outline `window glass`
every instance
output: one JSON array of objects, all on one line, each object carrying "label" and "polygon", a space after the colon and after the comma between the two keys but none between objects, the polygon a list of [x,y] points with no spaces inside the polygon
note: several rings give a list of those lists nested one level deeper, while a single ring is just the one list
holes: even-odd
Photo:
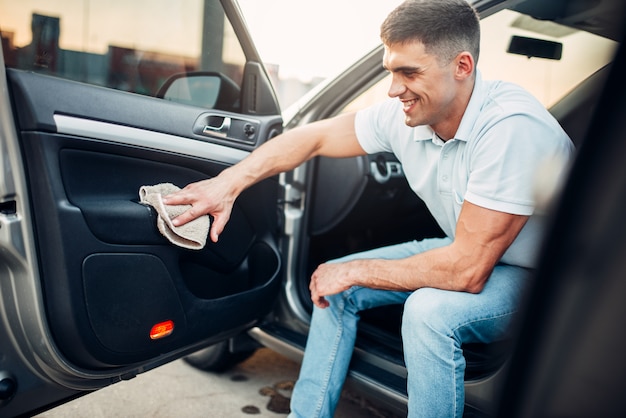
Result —
[{"label": "window glass", "polygon": [[[503,80],[516,83],[524,87],[548,108],[557,102],[582,81],[610,62],[617,46],[616,42],[582,31],[575,30],[549,22],[542,22],[509,10],[503,10],[486,18],[481,21],[481,48],[478,66],[485,80]],[[531,58],[506,52],[512,35],[544,39],[562,43],[562,59],[554,60],[535,57]],[[346,107],[344,111],[354,111],[365,107],[385,98],[392,77],[388,75]]]},{"label": "window glass", "polygon": [[155,96],[168,78],[175,74],[194,71],[218,72],[241,87],[245,56],[218,0],[110,0],[104,1],[82,0],[0,0],[0,29],[6,67],[33,71],[120,90]]}]

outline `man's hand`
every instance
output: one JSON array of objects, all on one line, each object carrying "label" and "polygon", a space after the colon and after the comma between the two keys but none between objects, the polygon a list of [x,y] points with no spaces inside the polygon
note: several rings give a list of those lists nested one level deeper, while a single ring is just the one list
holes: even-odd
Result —
[{"label": "man's hand", "polygon": [[218,176],[214,178],[205,180],[190,184],[181,190],[166,196],[163,200],[166,205],[191,205],[192,207],[181,215],[171,221],[176,227],[187,223],[203,215],[209,214],[214,217],[210,230],[210,237],[213,242],[217,242],[219,235],[223,232],[224,228],[230,217],[235,198],[231,187]]},{"label": "man's hand", "polygon": [[325,298],[325,296],[336,294],[349,289],[353,285],[357,283],[358,278],[362,277],[367,272],[363,270],[366,260],[356,260],[351,262],[339,263],[330,263],[322,264],[316,269],[312,275],[309,288],[311,293],[311,298],[314,304],[320,308],[325,308],[329,306],[329,302]]}]

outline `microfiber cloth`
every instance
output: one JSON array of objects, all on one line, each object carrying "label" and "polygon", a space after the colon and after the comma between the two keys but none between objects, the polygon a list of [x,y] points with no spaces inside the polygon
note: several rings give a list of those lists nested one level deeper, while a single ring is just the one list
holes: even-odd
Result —
[{"label": "microfiber cloth", "polygon": [[155,208],[158,215],[157,222],[158,230],[172,243],[181,247],[196,250],[202,249],[205,245],[210,225],[210,221],[208,215],[201,216],[181,226],[173,226],[171,220],[182,214],[192,206],[190,205],[164,205],[162,197],[180,190],[179,187],[170,183],[161,183],[150,186],[144,186],[140,187],[139,194],[141,203],[150,205]]}]

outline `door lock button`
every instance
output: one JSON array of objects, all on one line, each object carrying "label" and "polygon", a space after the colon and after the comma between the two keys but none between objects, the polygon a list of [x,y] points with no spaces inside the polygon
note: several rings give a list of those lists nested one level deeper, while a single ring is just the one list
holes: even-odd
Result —
[{"label": "door lock button", "polygon": [[256,129],[254,125],[250,123],[246,123],[244,126],[244,133],[249,139],[253,139],[256,132]]}]

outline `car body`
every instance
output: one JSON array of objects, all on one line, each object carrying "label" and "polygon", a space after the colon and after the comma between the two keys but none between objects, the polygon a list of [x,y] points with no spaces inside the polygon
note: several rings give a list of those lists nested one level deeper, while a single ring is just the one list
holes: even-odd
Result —
[{"label": "car body", "polygon": [[[183,357],[205,369],[225,368],[264,345],[297,360],[302,357],[312,306],[308,294],[308,278],[318,263],[352,252],[382,245],[442,234],[423,204],[410,190],[394,155],[384,154],[345,159],[316,158],[292,171],[260,182],[241,195],[220,241],[197,251],[175,247],[157,232],[155,211],[139,202],[138,190],[142,185],[171,182],[180,186],[215,175],[285,129],[353,110],[379,99],[384,77],[381,46],[283,112],[236,2],[226,0],[180,1],[162,23],[138,2],[125,2],[129,16],[142,15],[145,19],[128,23],[128,36],[138,36],[137,43],[112,36],[103,51],[90,43],[101,33],[83,26],[82,46],[75,50],[58,32],[77,30],[60,19],[78,19],[66,5],[42,14],[23,2],[21,11],[32,17],[30,44],[19,30],[9,35],[6,17],[0,17],[4,54],[0,84],[0,147],[3,151],[0,202],[0,416],[28,415]],[[538,183],[538,199],[551,220],[541,253],[535,286],[528,291],[527,304],[509,339],[498,344],[465,346],[467,416],[605,415],[620,412],[620,384],[626,374],[621,355],[625,338],[615,332],[625,322],[623,266],[625,244],[619,204],[624,200],[624,97],[622,36],[625,10],[620,1],[479,0],[474,3],[484,21],[483,41],[501,41],[499,58],[489,60],[486,43],[478,67],[488,79],[493,68],[518,69],[522,76],[542,76],[540,95],[580,149],[562,185]],[[400,306],[363,312],[348,384],[396,414],[406,413],[406,375],[399,332]],[[175,53],[177,22],[186,22],[195,36],[191,52]],[[0,2],[0,16],[8,16],[15,6]],[[518,37],[507,55],[509,29]],[[85,1],[82,16],[93,16]],[[506,37],[498,17],[505,14]],[[99,18],[113,15],[98,9]]]}]

